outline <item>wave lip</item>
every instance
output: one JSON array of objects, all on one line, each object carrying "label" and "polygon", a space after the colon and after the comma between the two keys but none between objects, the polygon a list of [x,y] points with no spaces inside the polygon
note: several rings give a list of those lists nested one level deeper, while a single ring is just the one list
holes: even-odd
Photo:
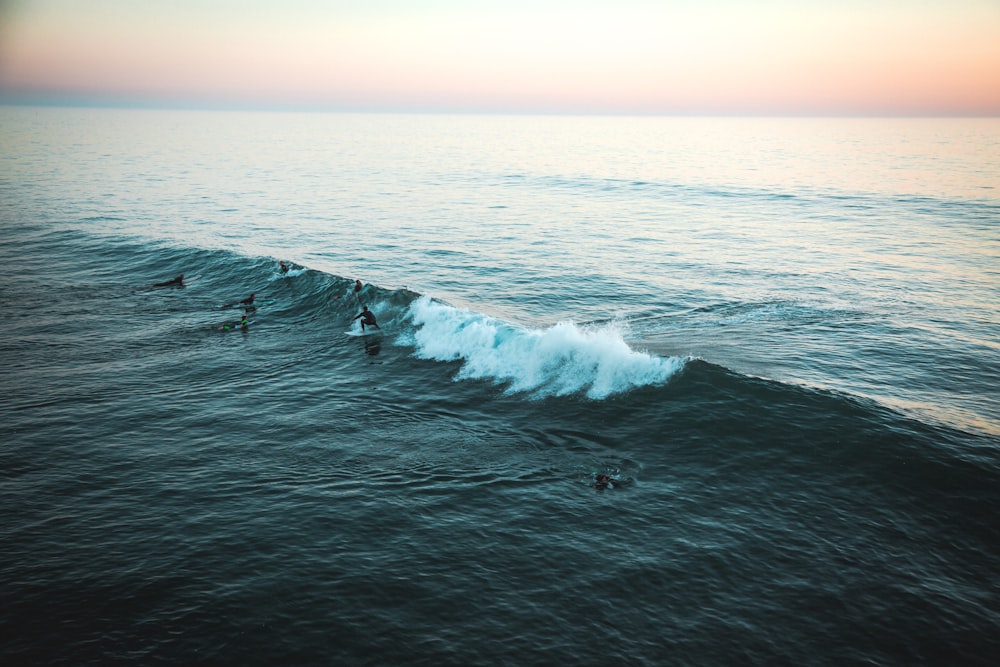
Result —
[{"label": "wave lip", "polygon": [[632,350],[623,339],[620,325],[613,323],[594,328],[582,328],[571,322],[562,322],[545,329],[525,329],[486,315],[450,306],[423,295],[410,305],[409,316],[415,326],[413,341],[416,357],[441,361],[464,361],[456,379],[490,379],[499,384],[508,382],[507,393],[532,393],[539,397],[554,395],[560,396],[584,392],[589,399],[601,399],[639,387],[665,384],[685,364],[681,358],[664,358]]}]

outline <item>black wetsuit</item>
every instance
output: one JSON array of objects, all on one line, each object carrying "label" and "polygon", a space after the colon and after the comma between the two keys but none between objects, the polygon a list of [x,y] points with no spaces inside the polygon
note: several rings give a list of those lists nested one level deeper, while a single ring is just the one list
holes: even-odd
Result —
[{"label": "black wetsuit", "polygon": [[364,330],[365,326],[373,326],[378,329],[380,328],[373,313],[369,310],[365,310],[353,319],[362,318],[362,329]]},{"label": "black wetsuit", "polygon": [[183,273],[177,277],[171,280],[158,283],[154,284],[155,287],[161,287],[166,286],[179,285],[183,286]]}]

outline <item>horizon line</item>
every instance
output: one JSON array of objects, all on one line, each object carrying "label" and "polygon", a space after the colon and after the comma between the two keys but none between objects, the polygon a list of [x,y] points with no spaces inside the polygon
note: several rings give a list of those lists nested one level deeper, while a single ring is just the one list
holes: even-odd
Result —
[{"label": "horizon line", "polygon": [[215,112],[353,114],[389,115],[522,116],[656,117],[813,118],[999,118],[1000,111],[956,110],[794,110],[784,109],[762,110],[677,109],[673,110],[536,108],[527,105],[518,107],[443,107],[346,104],[309,104],[290,102],[267,103],[257,102],[236,103],[201,100],[145,100],[132,98],[110,99],[99,96],[92,97],[8,94],[0,93],[0,106],[10,107],[106,109],[162,111],[196,111]]}]

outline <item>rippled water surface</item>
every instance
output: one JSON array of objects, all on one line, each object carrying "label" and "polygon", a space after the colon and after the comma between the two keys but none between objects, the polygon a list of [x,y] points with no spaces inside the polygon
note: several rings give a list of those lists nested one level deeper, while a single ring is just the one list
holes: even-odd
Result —
[{"label": "rippled water surface", "polygon": [[[1000,123],[995,119],[748,119],[327,115],[0,108],[0,261],[6,330],[0,341],[0,569],[4,664],[691,664],[992,664],[997,651],[1000,477],[1000,291]],[[364,304],[376,314],[381,331],[362,336],[356,316]],[[253,292],[248,328],[233,328]],[[184,287],[152,286],[184,272]]]}]

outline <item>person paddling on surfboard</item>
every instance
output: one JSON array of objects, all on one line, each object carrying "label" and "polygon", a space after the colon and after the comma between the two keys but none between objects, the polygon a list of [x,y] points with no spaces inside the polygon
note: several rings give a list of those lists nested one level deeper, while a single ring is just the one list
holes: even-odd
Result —
[{"label": "person paddling on surfboard", "polygon": [[363,306],[363,311],[353,318],[352,321],[362,317],[361,326],[364,333],[366,325],[375,327],[376,329],[380,329],[380,328],[373,313],[369,311],[367,306]]},{"label": "person paddling on surfboard", "polygon": [[359,304],[360,302],[360,294],[363,288],[363,286],[360,280],[361,279],[357,279],[354,288],[354,294]]},{"label": "person paddling on surfboard", "polygon": [[237,305],[241,304],[245,306],[248,311],[252,312],[256,310],[256,308],[253,304],[255,299],[255,295],[253,292],[249,297],[241,301],[229,304],[222,306],[224,308],[228,308]]},{"label": "person paddling on surfboard", "polygon": [[240,322],[230,325],[229,324],[219,327],[219,330],[228,331],[238,329],[242,329],[246,330],[248,327],[247,313],[245,311]]},{"label": "person paddling on surfboard", "polygon": [[182,273],[175,278],[171,280],[158,283],[154,284],[154,287],[178,286],[184,286],[183,282],[184,274]]}]

